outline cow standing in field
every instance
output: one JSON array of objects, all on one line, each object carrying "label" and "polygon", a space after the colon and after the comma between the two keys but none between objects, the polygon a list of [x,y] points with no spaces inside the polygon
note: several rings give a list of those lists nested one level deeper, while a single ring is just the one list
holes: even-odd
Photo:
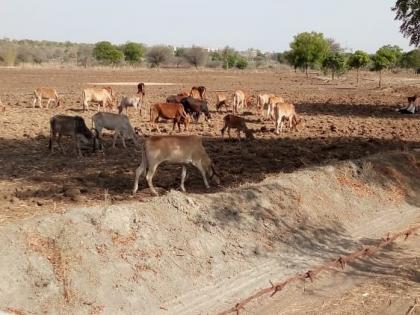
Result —
[{"label": "cow standing in field", "polygon": [[34,90],[34,94],[33,107],[35,107],[37,102],[39,103],[39,107],[42,108],[42,99],[48,99],[47,103],[46,108],[49,108],[49,105],[51,101],[55,102],[57,107],[60,106],[60,99],[55,89],[46,87],[39,87],[41,88],[37,88]]},{"label": "cow standing in field", "polygon": [[138,92],[137,90],[137,94],[143,95],[141,96],[144,97],[145,95],[145,84],[143,83],[139,83],[137,86]]},{"label": "cow standing in field", "polygon": [[222,138],[223,138],[225,130],[227,129],[229,138],[231,138],[230,129],[236,129],[237,131],[239,141],[241,140],[241,136],[240,135],[241,131],[244,132],[246,138],[249,139],[254,139],[253,133],[252,130],[247,127],[246,123],[244,118],[229,114],[223,118],[224,124],[223,128],[221,130]]},{"label": "cow standing in field", "polygon": [[[257,108],[259,111],[261,116],[265,116],[263,114],[264,110],[267,110],[267,113],[269,113],[268,110],[270,98],[274,97],[276,95],[272,94],[259,94],[257,97]],[[266,117],[269,118],[269,117],[270,116]]]},{"label": "cow standing in field", "polygon": [[204,86],[193,86],[191,90],[190,95],[191,96],[195,98],[199,98],[203,100],[205,99],[206,89],[206,87]]},{"label": "cow standing in field", "polygon": [[74,138],[76,150],[78,156],[82,156],[80,145],[80,140],[87,143],[89,139],[93,139],[94,145],[96,145],[95,140],[95,136],[87,127],[83,118],[79,116],[56,115],[50,119],[50,133],[49,148],[52,154],[54,152],[53,145],[53,141],[56,141],[63,154],[64,154],[64,149],[62,146],[60,141],[62,136],[70,136]]},{"label": "cow standing in field", "polygon": [[182,191],[185,191],[184,183],[186,176],[186,169],[185,164],[191,164],[197,168],[202,175],[205,186],[208,190],[210,187],[207,180],[207,176],[219,186],[220,180],[215,170],[214,164],[208,155],[203,145],[200,137],[194,135],[192,136],[155,136],[145,139],[142,154],[142,160],[141,164],[136,170],[133,192],[134,195],[137,192],[139,179],[142,174],[146,172],[146,179],[149,187],[153,194],[157,196],[158,194],[153,185],[152,179],[156,170],[161,163],[166,162],[173,164],[182,164],[181,182],[180,187]]},{"label": "cow standing in field", "polygon": [[107,106],[113,109],[114,105],[113,100],[112,89],[106,88],[100,88],[94,87],[96,88],[88,88],[84,89],[82,93],[83,105],[83,111],[88,110],[89,110],[89,102],[96,103],[98,104],[97,112],[101,106],[105,108]]},{"label": "cow standing in field", "polygon": [[301,121],[301,119],[297,116],[295,108],[296,107],[292,104],[283,102],[280,102],[275,104],[273,108],[273,112],[275,123],[276,129],[275,133],[279,135],[282,131],[285,119],[289,121],[289,126],[291,130],[295,129],[297,132],[297,126]]},{"label": "cow standing in field", "polygon": [[139,115],[141,116],[142,99],[141,96],[135,96],[127,97],[129,96],[124,96],[121,100],[121,101],[118,107],[118,113],[121,114],[125,108],[125,112],[127,116],[128,114],[128,107],[132,107],[139,111]]},{"label": "cow standing in field", "polygon": [[217,94],[216,99],[216,110],[218,111],[223,107],[227,107],[227,98],[225,94]]},{"label": "cow standing in field", "polygon": [[236,90],[233,97],[233,112],[234,114],[239,113],[239,110],[242,106],[242,108],[246,106],[246,97],[245,93],[241,90]]},{"label": "cow standing in field", "polygon": [[277,105],[275,104],[284,103],[285,101],[282,97],[278,96],[273,96],[269,98],[269,101],[267,109],[267,118],[270,119],[270,118],[274,119],[273,115],[274,113],[274,107]]},{"label": "cow standing in field", "polygon": [[208,109],[208,102],[204,100],[202,100],[196,99],[190,96],[182,100],[182,105],[184,106],[185,112],[189,114],[194,116],[197,123],[202,112],[204,113],[206,121],[212,118]]},{"label": "cow standing in field", "polygon": [[98,139],[102,142],[102,133],[103,129],[112,130],[114,131],[114,134],[112,147],[115,148],[116,141],[119,135],[122,139],[122,143],[124,148],[126,148],[125,137],[132,139],[135,145],[137,145],[136,137],[138,133],[138,129],[134,129],[131,124],[127,116],[113,113],[99,112],[92,116],[92,125],[96,131]]},{"label": "cow standing in field", "polygon": [[183,131],[187,131],[189,123],[189,117],[185,111],[183,105],[178,103],[158,103],[151,106],[150,111],[150,122],[155,124],[156,127],[159,131],[158,124],[159,118],[168,119],[173,119],[173,131],[176,125],[178,125],[179,132],[181,132],[181,128],[180,125],[182,121],[185,127]]}]

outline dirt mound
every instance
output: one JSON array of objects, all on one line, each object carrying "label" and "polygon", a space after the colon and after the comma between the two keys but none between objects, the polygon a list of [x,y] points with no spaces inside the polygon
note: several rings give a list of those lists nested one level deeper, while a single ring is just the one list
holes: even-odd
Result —
[{"label": "dirt mound", "polygon": [[240,297],[246,296],[271,279],[279,279],[364,244],[386,232],[404,227],[419,217],[420,195],[420,152],[385,154],[366,159],[301,170],[293,173],[270,177],[258,184],[245,184],[234,190],[204,195],[170,191],[167,195],[142,203],[135,202],[124,204],[72,209],[62,214],[52,214],[23,220],[18,224],[10,224],[0,228],[0,310],[17,314],[45,313],[52,314],[209,314],[228,308]]}]

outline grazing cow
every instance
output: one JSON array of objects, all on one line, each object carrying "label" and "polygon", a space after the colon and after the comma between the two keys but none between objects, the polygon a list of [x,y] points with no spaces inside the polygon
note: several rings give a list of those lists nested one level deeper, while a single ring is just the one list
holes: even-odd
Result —
[{"label": "grazing cow", "polygon": [[190,95],[191,96],[195,98],[199,98],[203,100],[204,100],[206,92],[206,87],[202,86],[193,86],[191,90]]},{"label": "grazing cow", "polygon": [[225,107],[229,106],[227,104],[227,99],[225,94],[217,94],[216,99],[216,110],[219,111],[223,106]]},{"label": "grazing cow", "polygon": [[114,105],[113,101],[112,90],[113,89],[109,90],[109,88],[100,88],[94,87],[96,88],[88,88],[84,89],[82,93],[83,103],[83,111],[88,110],[89,110],[89,106],[88,102],[97,103],[98,105],[97,111],[99,111],[100,106],[104,107],[107,106],[113,109]]},{"label": "grazing cow", "polygon": [[239,142],[241,139],[240,134],[242,130],[245,134],[246,139],[254,139],[253,133],[251,129],[249,129],[246,125],[245,119],[231,114],[228,114],[223,118],[224,124],[223,128],[221,129],[222,137],[224,136],[224,133],[227,128],[229,138],[231,138],[230,131],[231,127],[233,129],[237,129],[237,131]]},{"label": "grazing cow", "polygon": [[53,152],[53,141],[56,141],[63,154],[64,154],[64,149],[61,144],[60,140],[63,135],[70,136],[74,137],[75,145],[78,156],[82,156],[82,154],[79,141],[81,140],[86,143],[88,142],[88,139],[93,139],[94,143],[94,149],[96,145],[95,140],[95,135],[87,127],[83,118],[79,116],[56,115],[50,119],[50,133],[49,148],[52,154]]},{"label": "grazing cow", "polygon": [[126,115],[128,115],[128,107],[132,107],[139,110],[139,114],[141,117],[141,109],[142,101],[142,97],[137,96],[133,96],[129,97],[128,96],[124,96],[121,101],[118,107],[118,113],[121,114],[125,108]]},{"label": "grazing cow", "polygon": [[257,97],[257,109],[260,111],[260,115],[264,116],[263,115],[264,110],[268,110],[266,111],[268,112],[270,98],[275,97],[275,95],[273,94],[259,94]]},{"label": "grazing cow", "polygon": [[211,119],[211,116],[208,109],[208,102],[204,100],[202,100],[196,99],[190,96],[182,100],[181,102],[184,107],[185,111],[189,114],[195,116],[195,119],[197,123],[202,112],[205,114],[205,119],[207,120]]},{"label": "grazing cow", "polygon": [[112,147],[115,148],[115,144],[118,136],[121,136],[124,149],[126,148],[125,137],[131,138],[136,146],[137,144],[136,137],[138,134],[139,129],[133,129],[127,116],[113,113],[103,112],[99,112],[92,116],[92,125],[96,131],[97,137],[102,144],[102,129],[115,130],[114,134]]},{"label": "grazing cow", "polygon": [[276,134],[280,134],[281,133],[283,128],[284,120],[289,120],[289,126],[291,130],[295,129],[297,132],[297,126],[301,121],[301,119],[297,116],[294,105],[289,103],[280,102],[275,104],[273,109],[274,113],[274,117],[276,128]]},{"label": "grazing cow", "polygon": [[55,89],[46,87],[39,87],[41,88],[37,88],[34,90],[34,94],[33,107],[35,107],[37,102],[39,103],[40,108],[44,108],[42,106],[42,99],[48,99],[47,103],[46,108],[49,108],[49,105],[51,101],[55,101],[57,107],[60,106],[60,99]]},{"label": "grazing cow", "polygon": [[241,90],[236,90],[233,97],[233,113],[239,113],[239,108],[247,106],[246,105],[246,97],[245,93]]},{"label": "grazing cow", "polygon": [[150,122],[155,124],[156,128],[159,130],[157,124],[160,118],[169,119],[173,119],[173,130],[175,129],[175,125],[178,125],[179,132],[181,132],[180,125],[182,121],[184,124],[184,131],[187,131],[189,123],[189,117],[185,111],[183,105],[178,103],[157,103],[150,107]]},{"label": "grazing cow", "polygon": [[279,96],[273,96],[269,98],[269,103],[267,109],[267,116],[268,120],[270,118],[274,119],[273,116],[274,110],[274,106],[279,103],[283,103],[285,102],[283,98]]},{"label": "grazing cow", "polygon": [[141,94],[144,98],[145,94],[145,84],[143,83],[139,83],[137,86],[138,89],[137,94]]},{"label": "grazing cow", "polygon": [[133,194],[137,193],[139,179],[142,174],[146,172],[146,179],[149,187],[154,195],[159,195],[153,186],[152,179],[157,168],[161,163],[166,162],[173,164],[182,164],[181,182],[180,187],[182,191],[185,191],[184,183],[186,175],[186,169],[185,164],[192,164],[201,172],[206,189],[210,188],[209,184],[207,180],[207,176],[219,186],[220,180],[215,170],[214,164],[208,155],[202,143],[202,139],[194,135],[190,136],[155,136],[145,139],[142,154],[142,160],[141,164],[136,170]]},{"label": "grazing cow", "polygon": [[181,103],[183,99],[187,98],[190,95],[186,92],[181,92],[176,95],[172,95],[167,97],[166,100],[167,103]]}]

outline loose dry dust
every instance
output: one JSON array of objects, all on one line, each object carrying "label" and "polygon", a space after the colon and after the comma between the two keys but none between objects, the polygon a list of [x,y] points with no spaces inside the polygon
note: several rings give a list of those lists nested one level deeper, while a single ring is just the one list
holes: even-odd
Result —
[{"label": "loose dry dust", "polygon": [[[395,114],[394,109],[405,104],[406,96],[418,92],[420,79],[390,73],[386,88],[376,89],[375,75],[365,72],[362,86],[356,90],[353,75],[332,83],[323,77],[305,78],[302,74],[290,72],[242,72],[171,70],[106,71],[88,70],[2,69],[0,73],[0,96],[7,109],[0,117],[2,133],[0,139],[0,237],[0,310],[18,314],[213,314],[231,306],[271,280],[277,280],[354,248],[391,230],[402,228],[419,219],[420,156],[414,149],[420,146],[419,117]],[[160,167],[154,183],[169,194],[152,199],[144,181],[135,197],[130,196],[135,169],[140,162],[140,151],[131,144],[128,149],[111,149],[109,139],[104,153],[93,153],[86,147],[83,159],[77,159],[70,144],[67,156],[48,152],[49,118],[56,114],[83,115],[90,127],[90,118],[94,112],[82,113],[80,99],[82,88],[90,82],[142,82],[177,82],[178,86],[148,85],[146,93],[146,106],[141,117],[132,110],[129,114],[134,126],[140,127],[149,135],[148,106],[182,90],[189,91],[192,85],[202,84],[207,87],[212,111],[214,111],[215,91],[241,89],[251,93],[274,92],[295,103],[304,121],[299,132],[286,131],[282,136],[273,135],[273,122],[262,120],[254,107],[247,108],[243,114],[258,139],[252,142],[220,139],[223,114],[214,112],[212,122],[195,124],[189,133],[202,135],[207,149],[222,176],[223,186],[206,191],[197,170],[190,169],[186,185],[188,195],[175,191],[179,184],[180,168],[167,165]],[[63,107],[48,109],[32,108],[32,89],[38,86],[55,86],[65,100]],[[288,300],[255,306],[246,312],[258,314],[266,307],[272,314],[309,313],[319,300],[302,303],[302,309],[286,308],[303,298],[296,292]],[[322,306],[331,313],[341,310],[363,314],[364,309],[355,307],[359,297],[353,283],[342,288],[354,292],[354,301],[328,294]],[[356,285],[373,287],[370,296],[387,288],[388,278],[380,276],[382,283],[363,279]],[[402,295],[417,292],[419,280],[401,283]],[[115,85],[118,96],[136,93],[136,87]],[[400,257],[417,260],[419,249],[415,247]],[[369,300],[373,306],[368,312],[374,313],[374,306],[385,303],[382,298]],[[389,253],[390,264],[378,262],[385,271],[394,261]],[[401,310],[413,301],[402,299]],[[162,123],[169,134],[172,126]],[[356,160],[337,164],[341,160]]]}]

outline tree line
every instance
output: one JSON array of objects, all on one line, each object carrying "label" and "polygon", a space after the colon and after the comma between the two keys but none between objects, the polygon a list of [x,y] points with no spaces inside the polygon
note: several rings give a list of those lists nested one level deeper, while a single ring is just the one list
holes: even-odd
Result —
[{"label": "tree line", "polygon": [[82,44],[67,42],[58,42],[23,40],[19,41],[6,39],[0,40],[0,62],[5,65],[11,66],[23,63],[30,63],[39,64],[47,62],[70,63],[85,67],[93,65],[119,65],[126,64],[135,66],[145,64],[151,67],[159,67],[163,65],[179,67],[192,66],[196,68],[202,67],[223,68],[228,69],[233,68],[244,69],[250,67],[265,67],[277,64],[287,64],[293,67],[295,71],[299,69],[309,75],[308,69],[316,69],[331,74],[332,79],[352,69],[357,70],[357,82],[359,82],[359,70],[368,69],[379,72],[379,85],[381,85],[383,70],[410,69],[418,73],[420,67],[420,49],[414,49],[405,53],[399,46],[386,45],[377,50],[375,54],[371,54],[358,50],[353,53],[347,52],[333,39],[325,37],[322,33],[312,32],[304,32],[295,36],[290,44],[290,50],[279,53],[263,53],[258,50],[250,49],[241,53],[230,47],[211,51],[202,47],[195,46],[187,48],[161,45],[148,47],[142,43],[128,42],[122,45],[115,45],[107,41],[102,41],[95,44]]}]

